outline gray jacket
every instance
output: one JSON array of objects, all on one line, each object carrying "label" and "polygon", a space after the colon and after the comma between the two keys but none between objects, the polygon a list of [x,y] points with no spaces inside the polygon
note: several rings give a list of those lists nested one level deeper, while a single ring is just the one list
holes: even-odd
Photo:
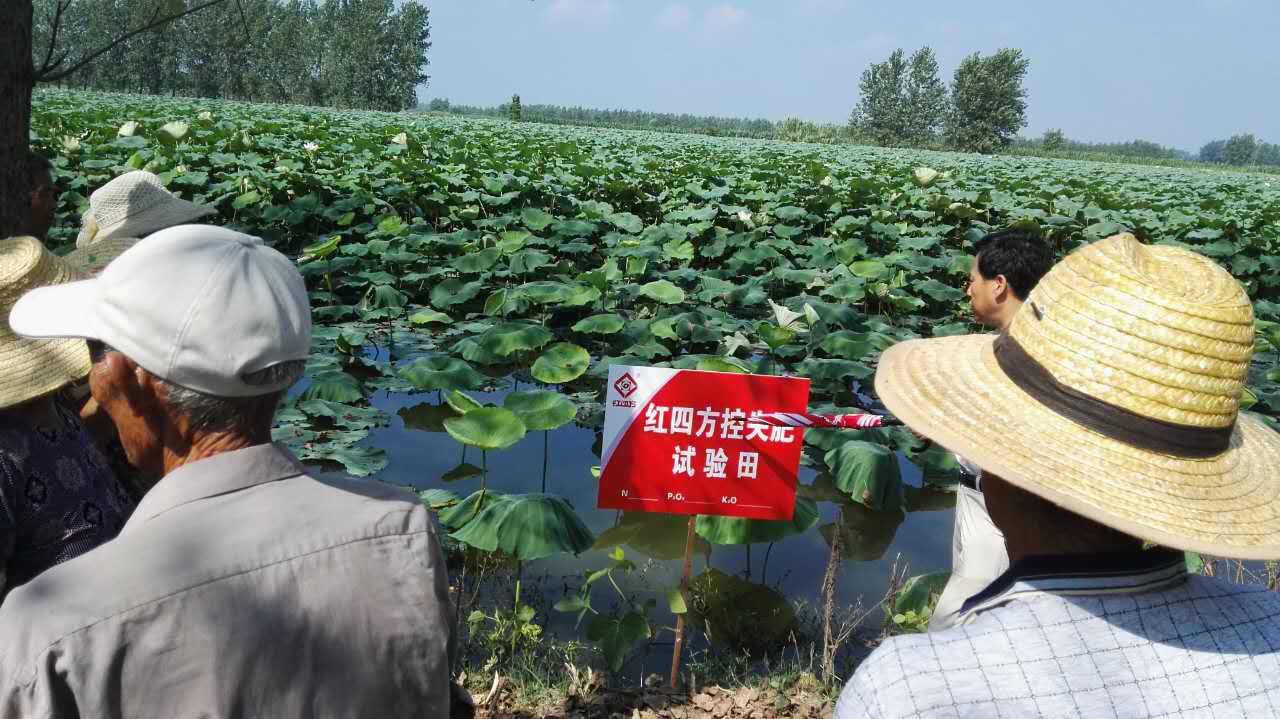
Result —
[{"label": "gray jacket", "polygon": [[0,717],[448,717],[453,640],[446,574],[433,521],[412,495],[372,481],[315,479],[280,445],[261,445],[195,462],[171,472],[144,498],[118,538],[47,572],[12,593],[0,609]]}]

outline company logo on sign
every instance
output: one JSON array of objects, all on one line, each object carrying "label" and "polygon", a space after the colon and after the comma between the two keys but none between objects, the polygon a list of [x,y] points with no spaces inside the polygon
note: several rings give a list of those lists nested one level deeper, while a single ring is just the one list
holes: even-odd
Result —
[{"label": "company logo on sign", "polygon": [[630,374],[631,373],[625,373],[613,385],[616,391],[624,398],[628,398],[638,389],[638,385]]}]

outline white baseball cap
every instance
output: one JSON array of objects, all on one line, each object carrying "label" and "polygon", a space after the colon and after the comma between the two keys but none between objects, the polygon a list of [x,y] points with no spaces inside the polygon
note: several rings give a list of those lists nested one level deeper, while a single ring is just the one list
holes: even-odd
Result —
[{"label": "white baseball cap", "polygon": [[305,283],[292,262],[257,238],[217,226],[185,225],[164,229],[143,239],[108,265],[97,278],[33,290],[17,301],[8,318],[15,333],[32,338],[74,337],[98,340],[124,354],[152,374],[182,387],[221,397],[248,397],[278,391],[284,386],[246,384],[245,375],[291,360],[305,360],[310,350],[311,316]]}]

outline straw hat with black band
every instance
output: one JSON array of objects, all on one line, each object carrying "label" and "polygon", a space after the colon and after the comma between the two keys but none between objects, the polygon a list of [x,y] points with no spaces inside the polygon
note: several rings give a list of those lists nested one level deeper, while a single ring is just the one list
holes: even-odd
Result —
[{"label": "straw hat with black band", "polygon": [[0,323],[0,409],[8,408],[48,394],[86,376],[91,368],[86,342],[79,339],[28,339],[15,335],[8,322],[9,311],[25,293],[39,287],[61,284],[80,279],[81,275],[72,267],[46,250],[40,241],[31,236],[0,240],[0,317],[4,318]]},{"label": "straw hat with black band", "polygon": [[105,240],[117,238],[138,238],[168,227],[190,223],[204,216],[216,213],[214,208],[197,205],[177,197],[166,189],[155,174],[140,169],[116,177],[91,194],[76,245],[79,249]]},{"label": "straw hat with black band", "polygon": [[[1037,285],[1005,334],[950,337],[903,342],[884,352],[874,382],[883,403],[907,425],[1007,481],[1075,513],[1140,538],[1169,547],[1243,559],[1280,559],[1280,436],[1256,416],[1238,412],[1255,340],[1251,302],[1240,284],[1215,262],[1183,248],[1144,245],[1126,233],[1078,249],[1055,266]],[[992,411],[1002,416],[998,427],[991,420]]]}]

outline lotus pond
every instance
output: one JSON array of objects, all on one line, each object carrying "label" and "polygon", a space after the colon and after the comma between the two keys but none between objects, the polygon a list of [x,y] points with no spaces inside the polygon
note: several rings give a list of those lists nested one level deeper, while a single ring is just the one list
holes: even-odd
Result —
[{"label": "lotus pond", "polygon": [[513,654],[533,623],[595,646],[614,669],[638,655],[677,612],[687,614],[703,639],[759,655],[795,639],[797,604],[878,602],[898,554],[918,574],[947,569],[955,466],[949,455],[899,429],[807,432],[797,516],[789,523],[699,518],[693,589],[687,597],[676,592],[685,519],[594,509],[605,375],[613,363],[809,376],[814,412],[877,407],[868,383],[881,350],[902,339],[973,332],[963,291],[972,243],[993,228],[1020,225],[1040,227],[1060,253],[1123,230],[1146,241],[1187,246],[1218,259],[1249,287],[1261,329],[1247,405],[1268,417],[1280,411],[1276,343],[1280,343],[1280,185],[1265,176],[1037,159],[811,145],[508,123],[446,116],[332,112],[296,107],[48,91],[36,95],[32,143],[53,157],[62,191],[55,245],[69,246],[88,193],[122,171],[144,168],[158,173],[172,192],[219,209],[218,221],[259,235],[293,257],[309,283],[317,330],[308,376],[279,414],[276,437],[318,468],[414,487],[451,533],[456,569],[464,573],[487,557],[507,575],[530,579],[528,588],[461,619],[475,632],[508,629]]}]

